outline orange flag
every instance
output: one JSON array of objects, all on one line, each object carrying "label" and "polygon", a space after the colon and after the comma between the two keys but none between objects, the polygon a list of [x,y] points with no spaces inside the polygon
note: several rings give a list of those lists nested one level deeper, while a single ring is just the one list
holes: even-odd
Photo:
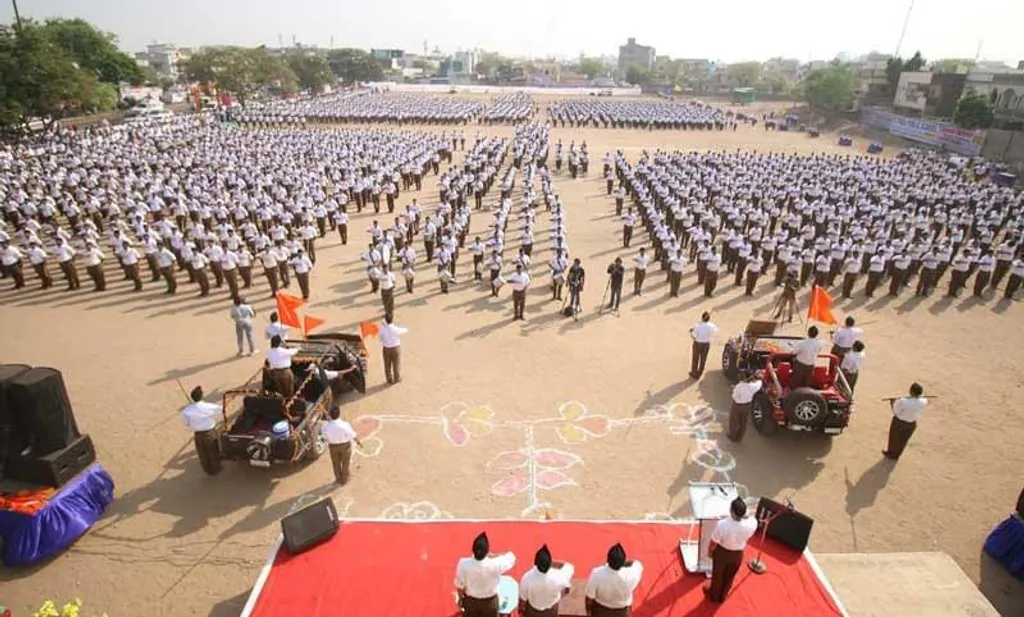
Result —
[{"label": "orange flag", "polygon": [[301,325],[296,310],[303,302],[301,299],[279,292],[276,298],[277,312],[281,323],[286,326],[300,329]]},{"label": "orange flag", "polygon": [[303,329],[304,335],[308,335],[309,332],[323,324],[326,321],[322,318],[306,315],[304,315],[303,320]]},{"label": "orange flag", "polygon": [[833,314],[831,309],[833,302],[832,298],[822,287],[815,285],[812,289],[812,293],[809,305],[807,317],[809,321],[814,320],[829,325],[836,325],[837,321]]},{"label": "orange flag", "polygon": [[360,323],[360,333],[363,338],[375,336],[379,333],[379,328],[376,323],[367,321],[365,321]]}]

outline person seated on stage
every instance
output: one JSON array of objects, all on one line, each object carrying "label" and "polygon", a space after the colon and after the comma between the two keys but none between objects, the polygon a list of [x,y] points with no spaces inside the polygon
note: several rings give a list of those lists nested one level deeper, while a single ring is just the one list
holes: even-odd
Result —
[{"label": "person seated on stage", "polygon": [[557,617],[559,602],[572,586],[574,568],[572,564],[552,561],[552,556],[546,544],[536,552],[533,568],[523,575],[519,587],[519,610],[522,617]]},{"label": "person seated on stage", "polygon": [[742,498],[738,497],[730,503],[730,517],[720,520],[712,533],[708,551],[712,558],[712,582],[703,589],[710,601],[720,603],[724,601],[732,585],[734,579],[743,561],[743,553],[747,543],[757,530],[757,520],[751,517],[746,517],[747,506]]},{"label": "person seated on stage", "polygon": [[489,540],[485,533],[480,533],[474,540],[472,546],[472,557],[460,558],[457,564],[455,582],[459,603],[462,608],[464,617],[498,617],[499,601],[498,589],[501,577],[515,566],[516,558],[512,552],[495,555],[490,554]]},{"label": "person seated on stage", "polygon": [[587,612],[590,617],[629,617],[632,613],[633,593],[640,581],[643,573],[643,567],[640,561],[627,560],[625,551],[621,544],[617,543],[608,550],[606,564],[593,569],[588,580],[585,591]]}]

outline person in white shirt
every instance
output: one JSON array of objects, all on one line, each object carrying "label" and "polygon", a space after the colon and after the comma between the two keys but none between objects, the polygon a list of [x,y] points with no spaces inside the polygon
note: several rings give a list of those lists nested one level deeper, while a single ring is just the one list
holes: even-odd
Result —
[{"label": "person in white shirt", "polygon": [[272,297],[276,296],[279,286],[277,260],[277,254],[273,248],[268,247],[256,254],[264,269],[264,273],[268,281]]},{"label": "person in white shirt", "polygon": [[747,542],[755,534],[758,524],[756,518],[746,517],[747,507],[742,498],[738,497],[730,503],[730,517],[722,519],[715,526],[709,544],[709,553],[712,557],[712,579],[710,584],[704,587],[704,592],[710,601],[720,603],[724,601],[743,562],[743,555]]},{"label": "person in white shirt", "polygon": [[281,337],[276,335],[271,338],[271,348],[267,353],[267,359],[269,363],[270,376],[275,385],[277,392],[283,396],[286,400],[291,399],[294,394],[294,375],[292,369],[292,357],[298,353],[299,349],[284,347]]},{"label": "person in white shirt", "polygon": [[718,327],[710,321],[711,317],[709,312],[703,312],[701,316],[701,321],[689,330],[692,341],[691,368],[689,375],[694,379],[699,379],[704,372],[707,358],[709,353],[711,340],[714,335],[718,331]]},{"label": "person in white shirt", "polygon": [[526,291],[530,283],[530,277],[524,270],[522,264],[517,264],[515,272],[509,276],[508,281],[512,286],[513,291],[512,295],[514,312],[513,320],[525,320],[524,314],[526,297]]},{"label": "person in white shirt", "polygon": [[291,261],[300,289],[303,299],[308,300],[310,295],[309,282],[309,275],[314,266],[312,261],[305,253],[301,247]]},{"label": "person in white shirt", "polygon": [[104,255],[102,251],[95,242],[89,241],[86,244],[86,250],[84,256],[84,261],[86,270],[94,284],[94,292],[100,292],[106,289],[105,273],[102,264],[104,259]]},{"label": "person in white shirt", "polygon": [[844,327],[840,328],[833,333],[832,339],[833,345],[830,351],[831,354],[837,356],[841,362],[845,356],[850,350],[855,342],[859,340],[863,333],[863,329],[855,327],[855,319],[851,316],[847,316],[844,321]]},{"label": "person in white shirt", "polygon": [[915,382],[910,386],[909,396],[901,398],[893,398],[889,400],[893,415],[889,429],[887,449],[882,451],[883,456],[894,461],[899,459],[911,437],[916,430],[917,422],[927,406],[928,401],[923,395],[923,388],[920,384]]},{"label": "person in white shirt", "polygon": [[557,617],[559,602],[571,587],[574,573],[573,564],[553,561],[550,551],[545,543],[536,553],[533,567],[523,575],[519,585],[519,610],[521,617]]},{"label": "person in white shirt", "polygon": [[33,241],[29,243],[28,257],[29,261],[36,273],[41,283],[41,289],[45,290],[52,287],[52,277],[49,272],[47,260],[47,254],[38,241]]},{"label": "person in white shirt", "polygon": [[628,617],[631,613],[634,592],[642,577],[643,569],[641,562],[627,559],[624,548],[618,542],[608,550],[606,564],[593,568],[586,584],[585,599],[587,612],[590,617]]},{"label": "person in white shirt", "polygon": [[639,250],[639,254],[633,260],[635,265],[634,270],[634,295],[638,295],[642,296],[642,289],[646,274],[646,270],[649,263],[649,259],[646,254],[645,248],[641,247]]},{"label": "person in white shirt", "polygon": [[341,413],[339,407],[335,406],[329,410],[330,420],[322,425],[321,432],[324,440],[328,445],[335,481],[340,485],[345,485],[349,480],[353,441],[362,448],[356,432],[350,423],[341,418]]},{"label": "person in white shirt", "polygon": [[221,465],[216,427],[223,414],[222,406],[202,401],[204,394],[201,387],[195,387],[190,393],[190,398],[192,402],[183,408],[180,415],[186,426],[194,431],[194,442],[202,468],[208,474],[213,475],[220,471]]},{"label": "person in white shirt", "polygon": [[288,339],[288,331],[286,326],[281,323],[277,312],[275,310],[269,314],[270,323],[265,328],[264,332],[266,340],[270,340],[277,335],[285,343]]},{"label": "person in white shirt", "polygon": [[670,269],[669,274],[669,297],[678,297],[684,268],[687,262],[680,249],[677,249],[672,257],[668,259]]},{"label": "person in white shirt", "polygon": [[501,577],[515,566],[516,558],[512,552],[495,555],[490,554],[490,543],[485,533],[481,533],[474,540],[472,546],[472,557],[460,558],[456,566],[455,583],[459,604],[462,608],[462,617],[497,617],[499,605],[498,589]]},{"label": "person in white shirt", "polygon": [[633,212],[633,208],[629,207],[625,215],[622,216],[623,226],[623,247],[628,249],[633,233],[633,227],[637,221],[637,217]]},{"label": "person in white shirt", "polygon": [[387,263],[382,263],[378,275],[380,294],[383,305],[385,316],[392,316],[394,312],[394,292],[396,284],[396,278],[394,274]]},{"label": "person in white shirt", "polygon": [[866,347],[863,341],[858,340],[854,343],[850,352],[845,354],[840,364],[840,369],[850,387],[852,393],[856,385],[861,367],[866,356],[864,352]]},{"label": "person in white shirt", "polygon": [[234,323],[235,327],[237,346],[238,350],[237,355],[242,357],[243,353],[243,338],[248,342],[249,352],[249,356],[256,352],[252,334],[252,320],[256,314],[255,310],[242,297],[234,296],[233,301],[233,306],[230,312],[230,316]]},{"label": "person in white shirt", "polygon": [[747,421],[750,415],[754,396],[761,390],[763,384],[761,372],[757,373],[748,376],[746,380],[740,382],[735,385],[732,392],[732,403],[730,411],[727,436],[733,442],[741,441],[746,429]]},{"label": "person in white shirt", "polygon": [[[80,283],[77,270],[74,261],[76,251],[62,237],[57,237],[55,251],[58,261],[59,266],[65,277],[69,291],[80,288]],[[137,288],[142,284],[138,283]]]},{"label": "person in white shirt", "polygon": [[401,336],[409,331],[393,323],[393,316],[385,315],[385,325],[379,330],[379,336],[382,346],[382,352],[384,368],[387,383],[392,384],[400,382],[400,366]]},{"label": "person in white shirt", "polygon": [[823,344],[817,339],[819,332],[817,326],[810,326],[807,331],[807,338],[800,341],[793,346],[795,354],[790,380],[790,389],[794,390],[803,387],[810,387],[816,360]]}]

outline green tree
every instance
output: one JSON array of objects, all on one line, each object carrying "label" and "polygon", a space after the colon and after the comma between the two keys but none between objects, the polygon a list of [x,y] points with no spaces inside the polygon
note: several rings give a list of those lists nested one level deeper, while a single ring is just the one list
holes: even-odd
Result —
[{"label": "green tree", "polygon": [[346,83],[369,81],[380,81],[383,77],[383,67],[370,53],[364,50],[352,48],[344,48],[329,51],[327,60],[331,69],[341,82]]},{"label": "green tree", "polygon": [[935,61],[931,64],[931,71],[937,73],[954,73],[962,69],[969,71],[976,63],[971,59],[948,58]]},{"label": "green tree", "polygon": [[217,88],[235,95],[242,105],[260,88],[274,88],[284,92],[294,92],[298,83],[298,78],[284,59],[270,55],[265,48],[219,47],[204,49],[194,54],[180,65],[179,69],[186,80],[206,84],[215,84]]},{"label": "green tree", "polygon": [[606,74],[606,69],[604,64],[599,59],[585,57],[580,59],[579,68],[579,72],[585,75],[588,79],[592,79],[600,75]]},{"label": "green tree", "polygon": [[336,78],[325,57],[318,54],[311,54],[300,52],[293,52],[287,56],[287,64],[293,72],[302,88],[317,92],[321,91],[325,85],[335,84]]},{"label": "green tree", "polygon": [[916,72],[921,71],[926,66],[926,62],[919,51],[916,51],[910,59],[903,63],[903,71]]},{"label": "green tree", "polygon": [[97,83],[95,75],[79,68],[64,48],[53,41],[39,24],[26,19],[20,29],[0,24],[0,122],[7,124],[19,123],[26,124],[33,118],[41,118],[48,124],[68,111],[81,108],[92,96]]},{"label": "green tree", "polygon": [[760,84],[760,88],[775,95],[779,95],[787,93],[791,91],[793,87],[792,83],[786,76],[779,74],[773,74],[764,78]]},{"label": "green tree", "polygon": [[979,92],[969,92],[963,94],[958,101],[955,109],[953,118],[956,125],[967,129],[990,128],[994,119],[993,108],[988,96]]},{"label": "green tree", "polygon": [[915,72],[920,71],[925,67],[926,63],[919,50],[909,59],[904,61],[899,57],[892,57],[887,60],[886,67],[886,75],[891,93],[895,93],[898,87],[900,76],[902,72]]},{"label": "green tree", "polygon": [[839,66],[831,66],[812,72],[806,79],[803,86],[806,99],[812,108],[818,108],[837,111],[842,111],[848,109],[854,100],[854,78],[848,66],[843,65]]},{"label": "green tree", "polygon": [[65,19],[47,19],[42,25],[42,30],[54,43],[63,48],[79,67],[95,74],[100,82],[114,83],[127,82],[137,86],[145,81],[145,72],[132,57],[122,52],[117,48],[115,35],[97,29],[91,24],[79,18]]},{"label": "green tree", "polygon": [[630,64],[627,69],[625,78],[628,84],[645,86],[650,83],[651,73],[649,69],[636,64]]},{"label": "green tree", "polygon": [[744,62],[740,63],[729,64],[725,69],[726,75],[732,84],[737,87],[750,87],[755,85],[761,78],[762,68],[761,64],[756,62]]}]

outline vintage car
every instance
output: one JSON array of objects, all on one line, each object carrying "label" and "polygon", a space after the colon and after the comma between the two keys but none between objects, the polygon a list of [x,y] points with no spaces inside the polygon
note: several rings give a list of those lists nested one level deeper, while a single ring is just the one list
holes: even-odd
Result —
[{"label": "vintage car", "polygon": [[790,380],[795,353],[794,346],[803,337],[775,335],[777,322],[751,320],[742,334],[727,341],[722,353],[722,369],[727,379],[734,382],[758,372],[762,373],[764,386],[754,399],[751,412],[751,421],[760,433],[771,436],[780,428],[802,431],[814,431],[830,435],[839,434],[847,427],[853,408],[853,392],[839,368],[839,360],[836,356],[825,354],[819,356],[812,376],[811,387],[790,388]]},{"label": "vintage car", "polygon": [[[251,466],[268,467],[276,463],[293,463],[317,458],[327,450],[319,429],[332,405],[347,389],[364,393],[367,367],[367,351],[361,336],[335,333],[308,336],[305,340],[289,342],[289,346],[300,348],[291,361],[295,379],[295,394],[288,400],[274,390],[275,386],[265,370],[261,369],[242,386],[223,394],[224,422],[217,427],[219,459],[213,461],[202,461],[204,470],[213,475],[220,472],[223,460],[247,461]],[[357,368],[331,381],[325,371],[341,371],[353,366]],[[207,456],[200,450],[200,458]]]}]

